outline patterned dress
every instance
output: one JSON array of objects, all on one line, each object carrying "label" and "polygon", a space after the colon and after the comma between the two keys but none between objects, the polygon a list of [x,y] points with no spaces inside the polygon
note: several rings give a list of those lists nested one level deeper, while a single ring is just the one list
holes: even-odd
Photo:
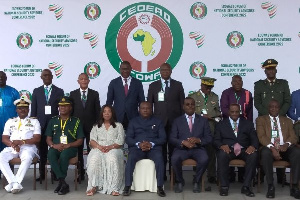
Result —
[{"label": "patterned dress", "polygon": [[[94,187],[98,187],[99,192],[105,194],[111,194],[113,191],[116,192],[122,193],[124,186],[124,158],[122,148],[118,149],[113,149],[106,153],[101,152],[100,150],[95,148],[96,149],[91,149],[87,159],[87,164],[88,184],[87,191]],[[99,145],[103,146],[107,146],[115,143],[119,145],[124,145],[124,131],[123,127],[121,123],[116,123],[116,127],[110,126],[107,131],[105,127],[104,123],[99,129],[97,125],[92,128],[90,135],[90,140],[96,141]]]}]

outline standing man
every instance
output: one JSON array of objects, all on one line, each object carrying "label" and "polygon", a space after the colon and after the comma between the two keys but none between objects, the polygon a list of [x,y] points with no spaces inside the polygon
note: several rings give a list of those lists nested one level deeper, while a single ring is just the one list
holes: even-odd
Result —
[{"label": "standing man", "polygon": [[291,105],[289,109],[287,114],[290,118],[294,120],[294,130],[296,135],[298,139],[298,146],[300,146],[299,144],[300,140],[300,106],[300,90],[297,90],[293,92],[291,96]]},{"label": "standing man", "polygon": [[64,91],[51,83],[53,78],[52,72],[48,69],[44,69],[41,74],[41,78],[43,82],[43,85],[33,90],[32,98],[31,111],[31,117],[35,117],[39,120],[41,127],[41,140],[39,145],[40,163],[39,169],[40,177],[36,181],[40,181],[45,179],[45,165],[47,160],[47,156],[48,148],[46,141],[46,135],[45,133],[48,123],[52,117],[59,114],[58,109],[58,104],[59,98],[64,95]]},{"label": "standing man", "polygon": [[250,190],[251,182],[255,174],[257,163],[258,155],[256,151],[258,148],[259,144],[256,132],[252,121],[246,120],[240,116],[240,104],[234,103],[229,106],[229,118],[226,118],[216,125],[216,129],[214,139],[214,145],[217,150],[218,172],[218,176],[220,179],[220,196],[228,196],[229,184],[228,176],[229,174],[229,162],[234,159],[241,159],[246,162],[245,171],[245,178],[243,182],[243,186],[240,193],[247,195],[245,196],[254,197],[254,193]]},{"label": "standing man", "polygon": [[84,136],[83,129],[80,121],[78,118],[71,116],[72,110],[72,100],[68,97],[63,96],[59,101],[59,109],[60,115],[52,118],[49,122],[46,130],[47,140],[47,145],[50,147],[48,153],[48,159],[52,169],[59,181],[58,185],[54,191],[54,193],[58,193],[58,195],[66,195],[69,191],[69,185],[65,181],[69,164],[69,160],[77,155],[78,147],[82,144]]},{"label": "standing man", "polygon": [[123,192],[123,196],[129,196],[131,193],[130,189],[132,184],[133,178],[133,174],[135,167],[136,163],[140,160],[145,158],[150,159],[155,162],[157,185],[157,194],[162,197],[165,197],[166,195],[163,188],[164,182],[164,171],[165,167],[164,164],[162,151],[162,147],[166,142],[166,135],[164,129],[163,122],[159,119],[153,116],[152,115],[152,105],[148,102],[141,102],[139,109],[140,116],[133,118],[130,122],[128,128],[126,132],[126,136],[125,140],[128,145],[129,149],[129,153],[125,171],[125,187]]},{"label": "standing man", "polygon": [[210,133],[210,128],[207,119],[196,114],[195,113],[195,101],[192,97],[188,97],[184,99],[183,109],[185,114],[175,119],[172,128],[172,130],[169,141],[175,148],[172,157],[172,166],[175,172],[176,182],[175,193],[180,193],[183,191],[184,181],[182,174],[182,162],[187,159],[192,159],[197,162],[196,171],[196,175],[193,181],[193,193],[200,193],[200,183],[202,176],[206,169],[208,162],[208,156],[206,150],[204,146],[212,142],[212,137]]},{"label": "standing man", "polygon": [[238,75],[233,75],[231,83],[232,87],[225,90],[222,93],[220,101],[222,114],[223,118],[228,118],[229,116],[229,106],[233,103],[239,104],[240,106],[240,117],[250,121],[253,122],[253,98],[251,92],[243,88],[243,82],[242,77]]},{"label": "standing man", "polygon": [[294,145],[297,143],[297,138],[294,132],[293,127],[292,121],[288,118],[279,114],[280,110],[280,105],[277,100],[273,99],[269,103],[268,115],[261,116],[256,119],[256,128],[259,141],[262,146],[261,153],[261,162],[266,175],[266,179],[268,186],[268,190],[266,196],[268,198],[275,198],[275,188],[273,182],[273,160],[284,160],[290,162],[291,172],[292,187],[289,194],[297,199],[300,199],[300,191],[298,185],[300,178],[300,149]]},{"label": "standing man", "polygon": [[140,80],[137,79],[130,76],[132,68],[128,61],[123,61],[120,66],[120,70],[121,76],[111,81],[108,87],[107,99],[106,104],[113,106],[116,112],[117,121],[121,123],[126,131],[129,121],[134,117],[138,116],[138,110],[139,104],[145,100],[143,86]]},{"label": "standing man", "polygon": [[[289,86],[287,80],[281,79],[276,78],[278,62],[273,59],[269,59],[264,62],[262,67],[265,69],[266,79],[255,82],[254,89],[254,105],[258,112],[259,117],[260,116],[269,114],[268,109],[269,104],[272,99],[274,99],[278,101],[280,109],[278,114],[285,117],[290,107],[290,103],[291,99]],[[277,182],[285,184],[285,174],[284,169],[276,169],[277,175]],[[264,180],[263,178],[260,180]]]},{"label": "standing man", "polygon": [[[78,117],[80,120],[82,124],[85,138],[86,138],[86,145],[88,149],[88,153],[89,152],[89,148],[90,134],[92,128],[95,123],[98,122],[100,113],[100,103],[99,96],[98,92],[89,88],[88,87],[90,81],[88,75],[84,73],[81,73],[78,78],[78,83],[80,87],[80,88],[70,92],[70,97],[73,101],[73,116]],[[81,180],[84,180],[84,171],[84,164],[83,153],[84,141],[82,145],[78,148],[78,155],[81,166]]]},{"label": "standing man", "polygon": [[[10,118],[17,116],[16,107],[13,103],[16,100],[20,98],[19,92],[14,88],[7,85],[6,86],[7,78],[6,74],[2,71],[0,71],[0,134],[2,135],[6,121]],[[0,151],[1,151],[6,147],[5,144],[2,143],[2,138],[1,136],[0,138]],[[1,173],[0,175],[1,177]]]},{"label": "standing man", "polygon": [[[216,79],[207,77],[202,77],[201,80],[201,86],[200,90],[188,95],[191,97],[195,100],[196,108],[196,113],[208,119],[212,136],[214,135],[215,124],[220,121],[221,117],[221,115],[218,95],[211,91],[214,86],[214,81],[215,83]],[[216,183],[216,160],[215,149],[212,144],[209,144],[205,146],[208,154],[209,160],[209,161],[207,169],[207,173],[208,181],[211,183]]]},{"label": "standing man", "polygon": [[[2,138],[3,143],[7,146],[0,154],[0,168],[8,182],[5,188],[7,192],[15,194],[19,192],[23,188],[21,184],[26,173],[32,162],[33,158],[37,156],[37,148],[36,146],[39,142],[41,137],[40,136],[41,133],[39,121],[36,119],[30,118],[28,117],[30,100],[23,96],[14,102],[17,108],[18,117],[12,118],[6,122]],[[13,159],[19,157],[21,160],[21,164],[16,175],[12,171],[8,162]]]},{"label": "standing man", "polygon": [[[165,63],[160,66],[161,79],[154,82],[150,84],[148,92],[148,97],[147,99],[154,108],[154,116],[160,119],[164,122],[164,126],[167,137],[167,141],[168,141],[174,119],[178,117],[183,114],[182,106],[184,101],[185,96],[183,87],[181,82],[175,80],[170,78],[172,71],[172,67],[167,63]],[[173,148],[169,145],[165,144],[163,148],[165,167],[168,159],[170,160],[172,154]],[[169,157],[167,156],[169,151]],[[170,162],[169,167],[170,168],[171,164]]]}]

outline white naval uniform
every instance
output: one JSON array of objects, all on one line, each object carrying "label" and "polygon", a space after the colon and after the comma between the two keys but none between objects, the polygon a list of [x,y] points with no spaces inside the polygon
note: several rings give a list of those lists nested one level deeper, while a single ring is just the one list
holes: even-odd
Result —
[{"label": "white naval uniform", "polygon": [[[0,154],[0,168],[3,174],[6,178],[9,183],[7,187],[13,184],[17,182],[21,190],[22,188],[21,183],[27,171],[31,164],[34,157],[39,155],[38,154],[36,145],[32,144],[25,144],[20,146],[20,151],[16,152],[12,147],[6,147]],[[8,120],[5,124],[3,135],[9,135],[11,141],[16,140],[22,140],[29,139],[33,138],[34,134],[41,134],[41,129],[39,121],[35,119],[27,117],[22,120],[18,117],[16,117]],[[9,165],[9,161],[20,156],[21,164],[16,175],[14,175]],[[20,125],[20,120],[22,121]]]}]

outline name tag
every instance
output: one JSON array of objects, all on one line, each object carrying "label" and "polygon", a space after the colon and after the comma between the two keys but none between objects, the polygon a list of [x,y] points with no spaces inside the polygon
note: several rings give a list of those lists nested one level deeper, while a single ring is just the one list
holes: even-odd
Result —
[{"label": "name tag", "polygon": [[50,115],[51,113],[51,106],[50,105],[46,105],[45,108],[45,113],[46,115]]},{"label": "name tag", "polygon": [[278,133],[278,131],[272,131],[271,135],[272,133],[272,138],[276,138]]},{"label": "name tag", "polygon": [[60,143],[64,144],[68,144],[67,140],[67,136],[61,136],[60,139]]},{"label": "name tag", "polygon": [[202,114],[206,114],[205,115],[207,114],[207,109],[202,109]]},{"label": "name tag", "polygon": [[0,99],[0,107],[2,107],[3,102],[1,98]]},{"label": "name tag", "polygon": [[241,105],[239,105],[240,107],[240,116],[242,114],[242,110]]},{"label": "name tag", "polygon": [[164,101],[164,92],[160,91],[159,93],[158,91],[158,101]]}]

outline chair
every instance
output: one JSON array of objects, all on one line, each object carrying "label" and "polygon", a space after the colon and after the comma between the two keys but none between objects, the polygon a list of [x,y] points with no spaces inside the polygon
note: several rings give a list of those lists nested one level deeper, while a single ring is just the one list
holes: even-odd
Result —
[{"label": "chair", "polygon": [[[188,160],[184,160],[182,163],[182,166],[190,166],[194,167],[198,164],[197,163],[195,160],[191,159],[186,159]],[[173,171],[173,167],[171,167],[171,171],[170,186],[171,192],[173,189],[173,187],[175,179],[175,175]],[[201,191],[204,192],[204,174],[202,177],[201,183],[202,181],[201,187]]]},{"label": "chair", "polygon": [[135,168],[133,175],[133,182],[131,188],[132,190],[139,191],[145,191],[147,190],[151,192],[157,192],[157,183],[156,174],[155,165],[153,161],[149,159],[142,159],[136,163]]},{"label": "chair", "polygon": [[[36,165],[39,161],[38,157],[34,157],[32,161],[32,165],[34,165],[34,169],[33,184],[33,190],[36,190]],[[9,163],[11,167],[13,174],[14,172],[14,165],[20,165],[21,163],[21,159],[19,158],[13,158],[13,159],[9,161]],[[5,177],[3,175],[3,182],[2,180],[3,188],[4,188],[7,183],[7,181]]]},{"label": "chair", "polygon": [[[77,191],[78,181],[80,185],[81,183],[81,179],[80,172],[81,174],[80,167],[80,161],[78,160],[78,156],[74,157],[69,160],[69,165],[73,165],[75,167],[74,172],[75,170],[75,181],[74,179],[75,183],[75,191],[76,189]],[[45,166],[45,190],[49,189],[47,188],[48,184],[47,181],[47,176],[48,170],[47,166],[50,165],[48,159],[47,162]],[[51,174],[51,181],[52,185],[54,182],[53,177]],[[78,177],[79,181],[77,179]]]},{"label": "chair", "polygon": [[[290,164],[289,162],[280,160],[281,161],[273,161],[273,168],[281,168],[283,169],[290,168]],[[257,192],[260,193],[260,182],[261,182],[260,178],[261,174],[259,173],[261,173],[260,169],[262,168],[259,168],[258,171],[258,181]],[[293,184],[292,183],[292,174],[290,171],[290,184]],[[289,185],[291,186],[293,185],[291,185]]]}]

